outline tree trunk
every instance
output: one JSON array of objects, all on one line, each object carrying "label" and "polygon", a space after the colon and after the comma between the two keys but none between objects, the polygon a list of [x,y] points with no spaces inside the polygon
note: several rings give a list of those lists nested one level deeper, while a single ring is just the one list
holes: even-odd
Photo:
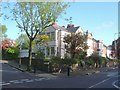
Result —
[{"label": "tree trunk", "polygon": [[27,71],[31,71],[31,67],[32,57],[32,41],[34,41],[30,39],[29,48],[29,52],[28,61],[29,59],[28,64]]}]

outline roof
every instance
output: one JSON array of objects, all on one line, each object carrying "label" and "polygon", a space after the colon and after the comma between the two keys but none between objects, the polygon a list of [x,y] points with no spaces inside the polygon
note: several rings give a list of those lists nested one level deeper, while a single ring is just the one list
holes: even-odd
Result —
[{"label": "roof", "polygon": [[53,25],[53,28],[56,30],[66,30],[66,28],[61,26],[55,25]]},{"label": "roof", "polygon": [[79,26],[77,27],[71,27],[67,28],[68,32],[70,32],[74,33],[78,30]]}]

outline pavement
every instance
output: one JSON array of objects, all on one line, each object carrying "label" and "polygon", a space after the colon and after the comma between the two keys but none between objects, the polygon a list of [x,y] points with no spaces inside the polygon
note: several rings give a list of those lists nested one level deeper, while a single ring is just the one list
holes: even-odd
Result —
[{"label": "pavement", "polygon": [[[20,69],[18,63],[12,62],[14,61],[0,60],[0,62],[8,64],[8,65],[17,69],[23,72],[27,72],[27,73],[34,74],[35,76],[44,77],[42,76],[46,77],[57,78],[55,77],[64,78],[69,76],[67,76],[67,72],[61,73],[45,73],[39,70],[36,71],[36,73],[32,73],[34,72],[32,69],[32,72],[28,72],[26,70],[27,67],[23,65],[21,65]],[[102,72],[109,71],[109,70],[117,68],[118,67],[103,67],[103,68],[89,69],[88,70],[82,69],[76,71],[70,72],[70,76],[69,77],[70,77],[80,76],[89,75]]]}]

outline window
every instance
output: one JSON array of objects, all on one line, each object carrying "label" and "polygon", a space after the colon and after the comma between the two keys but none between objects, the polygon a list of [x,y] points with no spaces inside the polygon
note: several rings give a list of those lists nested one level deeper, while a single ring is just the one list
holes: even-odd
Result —
[{"label": "window", "polygon": [[55,53],[55,51],[54,47],[51,47],[51,55],[54,55]]},{"label": "window", "polygon": [[51,36],[50,40],[53,41],[55,40],[55,32],[51,32]]}]

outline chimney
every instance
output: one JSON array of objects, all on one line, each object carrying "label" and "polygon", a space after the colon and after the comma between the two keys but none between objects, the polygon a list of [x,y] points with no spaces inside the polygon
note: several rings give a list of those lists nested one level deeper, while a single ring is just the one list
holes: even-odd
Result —
[{"label": "chimney", "polygon": [[74,27],[74,24],[69,24],[68,23],[67,28],[72,27]]}]

